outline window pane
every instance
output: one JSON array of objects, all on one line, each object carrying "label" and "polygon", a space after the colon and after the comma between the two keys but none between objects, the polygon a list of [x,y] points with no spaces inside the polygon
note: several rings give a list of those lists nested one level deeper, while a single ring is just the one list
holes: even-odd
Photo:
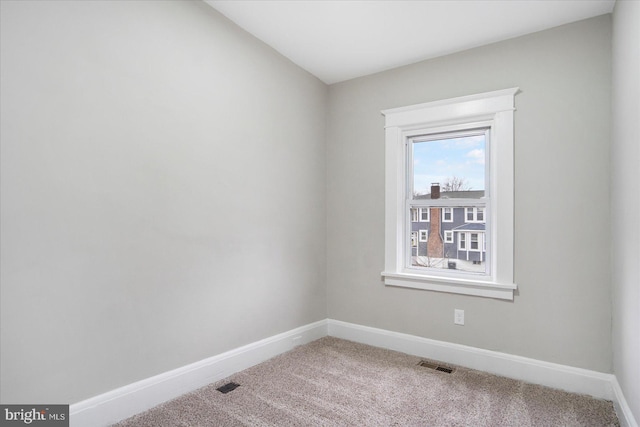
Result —
[{"label": "window pane", "polygon": [[415,138],[412,143],[413,151],[413,174],[412,179],[414,198],[419,199],[435,198],[431,193],[431,186],[437,183],[440,187],[440,198],[480,198],[484,196],[485,184],[485,133],[476,135],[449,137],[433,140],[422,140]]},{"label": "window pane", "polygon": [[476,250],[478,249],[478,234],[476,233],[471,233],[471,249]]}]

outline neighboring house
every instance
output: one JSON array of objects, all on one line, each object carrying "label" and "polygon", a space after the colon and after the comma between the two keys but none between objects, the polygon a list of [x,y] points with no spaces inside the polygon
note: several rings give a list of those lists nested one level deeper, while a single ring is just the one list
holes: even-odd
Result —
[{"label": "neighboring house", "polygon": [[[484,209],[471,207],[431,207],[429,208],[416,208],[411,210],[411,235],[412,257],[420,257],[418,264],[425,265],[425,259],[441,259],[470,261],[474,264],[482,264],[486,259],[485,218]],[[439,199],[459,199],[463,198],[476,199],[483,197],[484,191],[461,191],[441,192]],[[431,199],[431,193],[416,197],[422,199]]]}]

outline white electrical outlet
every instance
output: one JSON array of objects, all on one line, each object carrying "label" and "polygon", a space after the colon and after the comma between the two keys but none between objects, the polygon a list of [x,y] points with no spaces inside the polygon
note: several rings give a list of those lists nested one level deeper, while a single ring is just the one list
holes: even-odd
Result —
[{"label": "white electrical outlet", "polygon": [[454,324],[460,325],[464,325],[464,310],[458,309],[454,309]]}]

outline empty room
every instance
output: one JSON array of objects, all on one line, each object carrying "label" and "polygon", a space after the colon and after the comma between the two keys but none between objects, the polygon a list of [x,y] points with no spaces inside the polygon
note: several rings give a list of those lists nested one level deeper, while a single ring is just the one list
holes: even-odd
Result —
[{"label": "empty room", "polygon": [[0,0],[0,425],[141,426],[341,426],[386,425],[438,426],[639,425],[640,405],[640,0],[390,1]]}]

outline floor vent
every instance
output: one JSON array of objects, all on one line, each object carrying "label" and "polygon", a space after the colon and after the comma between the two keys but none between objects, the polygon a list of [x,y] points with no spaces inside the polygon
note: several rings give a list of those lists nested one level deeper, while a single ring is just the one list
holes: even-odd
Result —
[{"label": "floor vent", "polygon": [[436,363],[431,362],[422,360],[417,364],[420,366],[425,367],[430,369],[447,373],[453,373],[454,369],[449,367],[443,366]]},{"label": "floor vent", "polygon": [[233,382],[230,382],[216,389],[219,391],[224,394],[228,393],[234,390],[241,385],[238,384]]}]

